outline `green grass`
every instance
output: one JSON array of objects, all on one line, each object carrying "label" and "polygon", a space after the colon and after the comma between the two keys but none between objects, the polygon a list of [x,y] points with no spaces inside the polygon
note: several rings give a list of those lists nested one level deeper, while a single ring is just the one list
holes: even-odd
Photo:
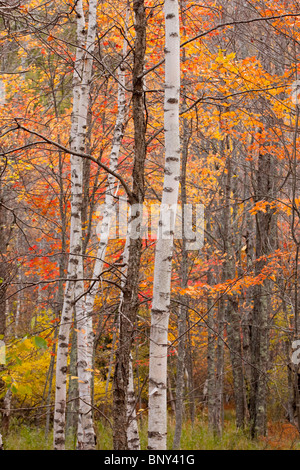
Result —
[{"label": "green grass", "polygon": [[[181,450],[253,450],[274,449],[267,440],[251,440],[248,435],[247,431],[236,430],[234,420],[229,416],[225,423],[223,437],[215,437],[208,429],[205,419],[200,419],[195,421],[194,425],[190,422],[185,422],[182,429]],[[5,449],[10,450],[52,450],[52,433],[46,442],[44,428],[31,427],[24,425],[19,425],[15,422],[11,427],[9,435],[4,440]],[[97,439],[97,450],[113,450],[113,443],[112,430],[109,424],[105,421],[101,421],[96,424]],[[146,451],[147,445],[147,420],[145,417],[140,425],[140,430],[141,448]],[[168,449],[171,450],[172,446],[175,427],[175,423],[173,418],[169,419],[168,434]],[[67,449],[74,449],[74,440],[69,436],[66,446]],[[300,449],[299,441],[293,443],[293,449]]]},{"label": "green grass", "polygon": [[10,433],[4,439],[4,448],[7,450],[52,450],[52,443],[50,439],[46,443],[44,430],[33,427],[23,425],[16,429],[11,429]]}]

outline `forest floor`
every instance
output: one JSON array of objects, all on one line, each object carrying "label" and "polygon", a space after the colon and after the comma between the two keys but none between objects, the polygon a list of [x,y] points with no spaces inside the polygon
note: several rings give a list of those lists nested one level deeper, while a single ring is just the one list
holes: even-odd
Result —
[{"label": "forest floor", "polygon": [[[189,421],[185,423],[182,431],[181,450],[300,450],[300,436],[296,428],[292,425],[286,422],[275,422],[269,423],[267,437],[262,438],[255,440],[250,439],[247,431],[236,431],[231,415],[227,421],[225,415],[224,432],[221,438],[215,437],[209,432],[205,421],[201,419],[195,421],[193,426]],[[18,425],[16,420],[11,426],[9,434],[4,440],[4,445],[6,450],[52,450],[52,436],[51,433],[46,441],[44,428],[35,426]],[[112,432],[109,425],[102,420],[97,423],[97,450],[113,450],[112,437]],[[141,449],[147,449],[147,423],[145,417],[140,425]],[[175,427],[175,423],[173,417],[169,421],[168,444],[168,449],[172,450],[172,444]],[[75,445],[74,439],[69,438],[67,442],[67,448],[70,450],[74,449]]]}]

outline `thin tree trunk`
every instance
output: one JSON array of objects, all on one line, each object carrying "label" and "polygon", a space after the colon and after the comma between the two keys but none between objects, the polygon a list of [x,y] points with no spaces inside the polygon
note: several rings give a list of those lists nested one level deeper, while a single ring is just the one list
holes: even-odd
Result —
[{"label": "thin tree trunk", "polygon": [[[253,289],[254,296],[252,322],[251,329],[251,363],[252,369],[250,407],[251,435],[254,437],[261,435],[265,435],[267,423],[266,404],[266,391],[267,383],[266,378],[268,363],[268,335],[269,331],[268,326],[268,295],[269,283],[266,279],[263,284],[256,285]],[[272,210],[268,209],[265,213],[259,211],[256,215],[256,257],[255,274],[259,275],[265,265],[264,257],[270,252],[271,240],[271,230]],[[271,174],[272,168],[270,155],[264,153],[259,155],[257,174],[256,202],[263,200],[268,201],[272,189],[271,178]]]},{"label": "thin tree trunk", "polygon": [[[295,340],[298,340],[300,329],[300,321],[299,308],[300,304],[299,287],[299,270],[298,266],[299,262],[299,257],[300,241],[297,232],[297,220],[299,220],[299,214],[296,208],[298,203],[296,202],[298,181],[299,181],[297,171],[298,164],[297,153],[297,135],[299,127],[299,115],[300,109],[298,103],[296,106],[296,118],[293,150],[292,173],[292,217],[291,230],[292,236],[296,249],[295,257],[294,282],[294,320]],[[300,372],[299,364],[294,364],[290,366],[293,373],[293,379],[294,401],[297,419],[298,430],[300,431],[300,389],[299,376],[300,378],[299,370]]]},{"label": "thin tree trunk", "polygon": [[[208,425],[210,431],[215,432],[215,417],[214,419],[215,411],[215,399],[216,393],[215,389],[216,385],[215,370],[216,342],[215,325],[215,321],[214,316],[215,310],[213,306],[213,301],[211,297],[212,296],[208,296],[207,303],[207,326],[208,330],[207,359],[207,394],[208,416]],[[214,280],[211,268],[208,268],[207,281],[209,286],[213,286]],[[209,235],[211,232],[211,217],[209,209],[206,214],[207,224],[207,231]],[[207,256],[209,262],[209,260],[212,252],[209,246]]]},{"label": "thin tree trunk", "polygon": [[[63,155],[61,151],[59,151],[58,158],[59,164],[58,173],[59,195],[59,208],[61,223],[61,253],[58,260],[59,268],[59,276],[60,280],[58,284],[57,299],[54,314],[54,318],[61,318],[64,298],[64,291],[63,278],[65,277],[66,263],[66,229],[67,231],[66,222],[66,210],[64,202],[65,196],[63,174]],[[49,368],[49,381],[48,394],[46,400],[47,410],[46,414],[45,437],[46,442],[49,434],[50,426],[51,408],[50,406],[51,402],[52,386],[55,370],[55,363],[56,343],[58,336],[58,327],[56,323],[54,335],[54,342],[52,348],[52,353]],[[55,107],[56,118],[59,117],[57,108]],[[58,142],[60,142],[60,138],[58,135]],[[54,95],[54,103],[55,101],[55,93]]]},{"label": "thin tree trunk", "polygon": [[[139,434],[136,411],[136,403],[134,383],[133,364],[133,360],[132,355],[130,352],[129,373],[127,393],[127,434],[128,450],[140,450],[140,441]],[[124,266],[122,271],[123,279],[121,284],[123,288],[126,282],[125,280],[127,277],[127,270],[129,255],[130,234],[130,230],[129,230],[124,248],[123,259]],[[121,293],[119,313],[119,320],[122,312],[123,290]]]},{"label": "thin tree trunk", "polygon": [[[126,280],[123,289],[122,300],[120,308],[120,323],[118,347],[116,351],[113,387],[113,395],[114,409],[113,413],[114,421],[113,438],[115,450],[128,450],[127,427],[128,423],[127,410],[127,397],[129,373],[129,361],[138,307],[138,295],[139,275],[142,246],[141,234],[138,230],[141,221],[145,190],[144,169],[146,154],[146,142],[145,138],[146,128],[144,82],[143,77],[146,46],[146,17],[144,0],[134,0],[133,7],[135,18],[135,29],[136,33],[134,49],[133,82],[133,97],[134,145],[134,160],[132,176],[132,197],[130,203],[130,220],[128,226],[129,235],[128,264]],[[133,232],[133,225],[137,225],[137,231]]]},{"label": "thin tree trunk", "polygon": [[8,389],[5,395],[3,402],[2,422],[2,431],[4,436],[8,435],[9,431],[10,420],[11,412],[11,407],[12,393],[11,389]]},{"label": "thin tree trunk", "polygon": [[175,226],[176,209],[178,198],[180,171],[180,141],[179,118],[180,80],[180,44],[179,11],[178,0],[166,0],[164,5],[165,23],[165,95],[164,108],[165,116],[164,120],[165,136],[165,171],[162,202],[159,224],[159,230],[155,253],[153,297],[151,315],[150,348],[149,377],[149,407],[148,450],[166,450],[167,426],[167,365],[169,313],[170,305],[171,274],[173,251],[173,242]]},{"label": "thin tree trunk", "polygon": [[[77,442],[77,448],[84,450],[94,449],[95,445],[95,436],[93,424],[91,379],[92,365],[92,354],[93,348],[88,346],[93,340],[92,317],[86,315],[84,300],[84,283],[81,281],[76,283],[75,288],[75,307],[77,330],[77,363],[79,408]],[[89,97],[91,86],[93,59],[92,55],[94,51],[97,25],[97,0],[90,0],[89,4],[88,19],[88,27],[85,44],[85,51],[83,62],[84,63],[80,88],[80,97],[78,127],[77,131],[78,139],[76,146],[78,151],[86,151],[86,134],[88,118],[89,101]],[[81,244],[81,255],[78,266],[78,272],[82,280],[84,275],[82,250],[82,242]],[[80,230],[82,239],[82,205],[81,203],[80,221],[81,225]],[[81,168],[83,178],[83,164]]]},{"label": "thin tree trunk", "polygon": [[218,335],[217,341],[216,356],[216,377],[215,381],[214,416],[214,424],[213,426],[214,432],[217,436],[221,437],[223,433],[224,419],[224,402],[223,398],[224,390],[224,342],[225,320],[225,308],[224,301],[222,298],[219,302],[217,319],[218,327],[217,331]]},{"label": "thin tree trunk", "polygon": [[[238,311],[238,299],[233,295],[226,295],[226,326],[232,366],[234,392],[236,412],[236,422],[237,428],[243,428],[245,421],[245,398],[244,373],[242,352],[241,331],[240,319]],[[232,167],[231,156],[227,158],[227,170],[225,190],[224,223],[224,252],[226,256],[223,267],[225,280],[231,279],[235,279],[235,255],[233,249],[232,224],[233,222],[231,214],[232,176]]]},{"label": "thin tree trunk", "polygon": [[[108,173],[107,180],[107,188],[105,196],[103,216],[100,228],[98,232],[99,242],[92,278],[96,280],[90,286],[89,291],[85,297],[84,305],[85,315],[89,324],[89,333],[87,337],[88,358],[89,360],[88,368],[92,370],[93,343],[94,337],[92,330],[92,317],[95,300],[98,290],[109,239],[110,228],[115,206],[115,200],[117,189],[115,189],[116,184],[115,177]],[[125,64],[122,62],[119,68],[118,75],[118,112],[116,120],[112,142],[112,146],[110,154],[109,167],[112,171],[116,170],[118,165],[120,150],[124,133],[125,122],[127,106],[126,105],[126,93],[125,91],[126,85]],[[127,6],[125,25],[125,37],[123,45],[123,58],[125,58],[127,47],[127,40],[126,40],[129,17],[129,6]]]},{"label": "thin tree trunk", "polygon": [[134,385],[133,366],[133,361],[132,356],[130,353],[129,374],[128,384],[127,399],[127,411],[128,423],[127,432],[128,450],[140,450],[140,442],[137,423],[136,408],[136,402]]},{"label": "thin tree trunk", "polygon": [[[49,368],[49,379],[48,392],[46,400],[46,406],[47,406],[46,410],[46,415],[45,436],[45,440],[47,441],[49,433],[50,425],[50,421],[51,411],[50,407],[51,403],[51,396],[53,380],[54,376],[55,366],[55,357],[54,357],[56,349],[56,344],[54,343],[52,349],[52,353]],[[57,334],[55,334],[54,337],[54,341],[57,339]],[[57,333],[57,330],[54,332]]]},{"label": "thin tree trunk", "polygon": [[[185,356],[186,330],[187,322],[186,322],[188,310],[186,306],[181,305],[179,306],[178,323],[178,333],[179,341],[177,350],[178,352],[177,360],[176,379],[176,396],[175,419],[175,430],[173,444],[173,449],[179,449],[180,447],[184,409],[184,383],[185,361]],[[183,302],[187,302],[187,298],[183,296]]]},{"label": "thin tree trunk", "polygon": [[[173,449],[179,449],[180,447],[184,409],[184,375],[186,362],[185,358],[186,352],[186,334],[188,309],[187,305],[188,301],[188,296],[182,296],[178,315],[178,335],[179,339],[177,349],[178,353],[177,358],[176,381],[176,413],[175,430],[173,444]],[[185,218],[186,213],[185,208],[187,203],[186,184],[186,171],[188,156],[188,148],[190,136],[188,121],[184,118],[183,129],[182,162],[181,179],[181,194],[182,216],[182,248],[181,273],[181,286],[183,289],[187,287],[188,275],[188,257],[185,228],[186,225]]]},{"label": "thin tree trunk", "polygon": [[[70,327],[71,323],[75,299],[82,294],[84,288],[83,283],[82,235],[81,217],[82,195],[82,158],[71,155],[71,219],[69,257],[67,279],[58,338],[56,372],[56,388],[54,422],[54,448],[62,451],[65,447],[66,392],[68,347]],[[73,79],[73,106],[70,145],[72,150],[84,151],[85,135],[92,62],[91,58],[84,49],[88,48],[89,52],[93,52],[93,37],[95,37],[96,23],[96,0],[90,0],[88,40],[86,41],[85,19],[82,4],[82,0],[78,0],[75,8],[77,16],[77,43],[75,67]],[[84,422],[82,427],[86,435],[78,437],[83,443],[79,445],[83,448],[94,448],[94,437],[89,403],[90,397],[89,384],[85,374],[86,362],[86,350],[84,340],[82,312],[77,303],[76,309],[78,327],[81,328],[81,333],[78,337],[78,344],[80,384],[80,417],[83,417]]]},{"label": "thin tree trunk", "polygon": [[77,366],[77,333],[75,330],[75,322],[71,336],[71,344],[69,364],[69,373],[68,396],[67,412],[66,423],[66,435],[72,436],[73,438],[76,436],[78,424],[78,379],[75,377],[78,377]]}]

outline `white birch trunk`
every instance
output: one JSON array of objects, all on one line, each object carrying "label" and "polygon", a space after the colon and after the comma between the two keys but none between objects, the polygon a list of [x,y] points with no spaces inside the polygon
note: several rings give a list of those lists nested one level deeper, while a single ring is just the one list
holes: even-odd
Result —
[{"label": "white birch trunk", "polygon": [[22,296],[22,278],[21,273],[19,268],[18,278],[19,284],[19,288],[17,296],[17,303],[15,317],[15,337],[17,340],[18,336],[19,323],[21,306]]},{"label": "white birch trunk", "polygon": [[137,421],[135,392],[134,387],[133,366],[132,355],[130,355],[129,370],[128,386],[127,393],[127,406],[128,426],[127,430],[128,450],[140,450],[140,442]]},{"label": "white birch trunk", "polygon": [[[96,294],[99,288],[99,284],[105,258],[108,242],[112,217],[114,213],[115,201],[115,186],[116,180],[114,176],[109,173],[107,177],[107,190],[105,196],[103,216],[99,235],[100,237],[92,278],[97,279],[92,286],[85,298],[85,305],[84,305],[86,317],[91,321]],[[126,114],[126,95],[125,88],[126,84],[125,65],[122,63],[119,68],[118,77],[118,112],[115,125],[110,156],[109,165],[110,170],[117,171],[120,149],[124,133],[124,129]],[[89,350],[93,351],[93,333],[87,338]],[[123,57],[125,57],[127,49],[127,41],[124,39],[123,52]],[[126,16],[126,29],[129,17],[129,7]],[[90,352],[89,356],[90,362],[88,362],[92,368],[92,357]]]},{"label": "white birch trunk", "polygon": [[[82,198],[82,158],[71,155],[71,216],[70,239],[70,252],[68,264],[68,280],[66,284],[58,340],[56,371],[56,387],[54,421],[54,449],[59,450],[65,449],[65,430],[66,396],[67,368],[69,335],[72,319],[74,300],[83,289],[83,281],[75,282],[83,277],[81,210]],[[89,74],[89,65],[84,65],[86,41],[85,20],[83,11],[82,0],[78,0],[76,5],[77,23],[77,41],[76,58],[73,79],[73,105],[70,144],[72,150],[83,151],[86,123],[84,112],[87,107],[86,101],[88,101],[89,93],[88,89],[90,81]],[[90,11],[96,8],[96,0],[90,0]],[[83,77],[85,72],[88,77]]]},{"label": "white birch trunk", "polygon": [[[93,337],[92,323],[92,319],[86,316],[84,306],[84,284],[83,279],[84,275],[83,260],[82,255],[78,261],[78,275],[82,281],[77,282],[75,286],[75,299],[79,299],[75,305],[76,322],[78,330],[77,333],[77,367],[78,383],[79,405],[78,427],[77,438],[77,448],[85,450],[95,449],[95,439],[92,415],[92,408],[91,403],[92,399],[91,382],[91,368],[92,364],[91,353],[88,347],[88,338]],[[80,97],[78,115],[78,122],[77,135],[75,141],[75,150],[81,152],[85,152],[86,148],[86,136],[89,102],[89,98],[91,86],[93,62],[93,56],[95,45],[97,22],[97,0],[90,0],[89,4],[88,21],[88,27],[83,60],[83,69],[80,87]],[[80,224],[81,239],[82,235],[81,212],[78,224]],[[81,175],[82,173],[82,159],[80,159],[81,163]],[[82,193],[82,180],[81,182],[81,195]]]},{"label": "white birch trunk", "polygon": [[[86,445],[90,446],[93,445],[91,437],[92,434],[91,419],[87,419],[91,416],[91,403],[90,399],[91,395],[90,391],[92,382],[93,352],[93,345],[94,337],[92,320],[93,310],[95,299],[98,289],[108,243],[111,222],[114,211],[115,201],[115,177],[108,173],[108,186],[105,197],[104,210],[100,233],[100,239],[95,263],[93,273],[93,279],[97,279],[92,286],[85,298],[82,297],[76,306],[76,311],[78,330],[78,363],[79,395],[82,399],[81,400],[78,428],[78,448],[86,448],[84,443],[85,437],[90,441]],[[120,148],[124,132],[124,128],[126,113],[125,78],[125,67],[122,62],[119,69],[118,108],[118,113],[115,126],[109,165],[110,169],[114,171],[117,169]],[[123,57],[125,57],[127,47],[127,43],[125,39],[123,49]],[[77,292],[78,296],[82,295],[83,289]],[[129,17],[129,8],[127,14],[126,25]],[[89,25],[93,24],[90,20]]]},{"label": "white birch trunk", "polygon": [[[136,405],[134,385],[133,366],[133,361],[132,356],[130,353],[129,369],[129,373],[127,391],[127,417],[128,421],[127,428],[127,434],[128,450],[140,450],[140,442],[136,411]],[[127,270],[129,255],[130,235],[132,228],[129,220],[128,232],[125,245],[123,253],[123,261],[124,267],[122,271],[122,275],[123,275],[121,284],[122,288],[125,284],[125,279],[127,274]],[[120,301],[119,312],[120,316],[122,314],[122,310],[123,292],[121,292]]]},{"label": "white birch trunk", "polygon": [[[21,267],[19,267],[18,270],[18,286],[17,301],[15,317],[15,338],[18,338],[19,323],[21,310],[21,306],[23,298],[23,293],[22,286],[23,288],[22,281],[22,274]],[[20,235],[18,231],[17,240],[17,248],[18,254],[20,251]]]},{"label": "white birch trunk", "polygon": [[164,10],[165,16],[165,100],[164,104],[165,150],[165,171],[163,192],[159,226],[159,237],[156,244],[153,295],[151,318],[150,347],[149,380],[149,407],[148,450],[165,450],[167,433],[167,369],[168,331],[171,284],[171,275],[176,209],[178,198],[180,171],[180,145],[179,122],[180,78],[180,46],[179,9],[177,0],[165,0]]},{"label": "white birch trunk", "polygon": [[9,424],[11,411],[12,393],[11,389],[8,389],[6,393],[3,401],[3,405],[2,426],[5,426],[7,434],[9,431]]}]

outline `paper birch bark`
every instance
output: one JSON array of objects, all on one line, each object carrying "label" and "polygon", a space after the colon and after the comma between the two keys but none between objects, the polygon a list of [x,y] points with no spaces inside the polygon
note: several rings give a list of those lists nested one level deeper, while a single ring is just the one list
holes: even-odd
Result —
[{"label": "paper birch bark", "polygon": [[[78,369],[79,385],[83,380],[86,385],[86,396],[90,397],[90,389],[92,382],[93,358],[93,345],[94,339],[92,319],[94,303],[98,289],[106,253],[109,237],[110,228],[115,206],[115,185],[116,181],[114,175],[108,174],[107,189],[105,197],[103,217],[99,233],[100,237],[96,259],[93,271],[93,283],[85,298],[80,301],[78,311],[78,334],[80,345],[78,342]],[[120,150],[124,131],[126,112],[126,97],[125,88],[126,82],[125,65],[122,59],[119,69],[118,78],[118,113],[115,126],[110,159],[109,168],[114,172],[117,168]],[[82,420],[79,422],[78,441],[79,447],[84,429]],[[127,42],[125,37],[123,48],[123,58],[125,57],[127,49]],[[83,398],[82,403],[91,410],[90,404]],[[85,422],[88,410],[87,409],[81,414]],[[129,6],[126,15],[126,30],[129,17]],[[87,424],[91,432],[91,420]],[[80,358],[80,348],[82,353]]]},{"label": "paper birch bark", "polygon": [[[94,280],[89,291],[85,297],[84,310],[85,308],[85,316],[89,324],[89,329],[90,333],[87,337],[87,343],[89,350],[88,356],[89,368],[92,369],[92,360],[93,340],[94,336],[92,330],[92,317],[95,299],[98,289],[108,244],[110,230],[112,218],[115,210],[116,187],[116,179],[112,174],[108,173],[107,180],[107,188],[103,208],[103,216],[98,234],[99,238],[99,242],[92,278]],[[125,121],[127,109],[126,100],[126,79],[124,59],[127,51],[127,29],[130,9],[127,5],[125,25],[125,37],[123,47],[122,61],[119,67],[118,76],[118,111],[115,125],[109,162],[109,167],[112,171],[116,171],[118,165],[120,149],[124,133]]]},{"label": "paper birch bark", "polygon": [[133,364],[133,359],[130,353],[129,374],[127,396],[127,415],[128,421],[127,432],[128,450],[140,450],[140,442],[137,422],[136,407],[136,400],[134,387]]},{"label": "paper birch bark", "polygon": [[[83,280],[84,276],[83,261],[82,255],[78,266],[81,280],[75,284],[75,300],[79,299],[75,304],[75,308],[77,328],[77,364],[79,407],[77,439],[77,448],[86,450],[95,448],[95,438],[93,425],[92,408],[91,374],[92,366],[92,350],[88,346],[89,341],[93,337],[92,322],[92,318],[86,315],[84,303],[84,285]],[[77,135],[77,151],[86,152],[86,135],[89,105],[89,98],[91,86],[93,62],[93,54],[95,46],[96,31],[97,25],[97,0],[90,0],[89,5],[88,20],[88,24],[83,61],[83,67],[82,78],[80,86],[80,96],[79,115]],[[83,176],[82,165],[82,159],[81,162],[81,171]],[[81,240],[82,238],[82,224],[81,226]],[[82,244],[81,246],[81,255],[82,253]]]},{"label": "paper birch bark", "polygon": [[165,171],[161,210],[160,214],[158,240],[156,244],[154,274],[153,297],[151,315],[149,382],[149,409],[148,450],[166,450],[167,424],[167,369],[168,331],[170,300],[171,276],[176,209],[179,189],[180,167],[179,103],[180,97],[180,38],[178,1],[166,0],[164,5],[165,23],[165,89],[164,112],[165,144]]},{"label": "paper birch bark", "polygon": [[[127,435],[127,442],[128,450],[140,450],[140,442],[136,411],[136,402],[134,386],[133,363],[133,358],[130,352],[129,361],[128,383],[127,388],[127,400],[126,404],[127,412],[127,425],[126,429]],[[129,222],[126,240],[122,258],[123,258],[123,263],[121,287],[125,287],[128,270],[127,270],[129,258],[130,232],[131,234],[131,223]],[[121,291],[120,300],[118,326],[120,322],[120,315],[122,314],[123,290]]]},{"label": "paper birch bark", "polygon": [[[66,284],[58,338],[56,372],[56,387],[54,421],[54,449],[63,450],[65,446],[66,394],[68,349],[70,328],[72,320],[74,301],[84,290],[83,281],[82,236],[81,216],[82,196],[82,158],[72,155],[71,160],[71,206],[70,251],[67,273],[68,280]],[[82,0],[79,0],[75,7],[77,18],[77,40],[76,57],[73,78],[73,101],[72,120],[70,138],[70,146],[73,151],[84,151],[86,124],[92,63],[92,54],[96,28],[96,12],[97,0],[91,0],[89,7],[89,27],[87,33],[85,22]],[[94,438],[93,433],[88,425],[84,423],[87,446]],[[78,343],[79,357],[86,353],[86,346],[81,334]],[[85,379],[79,394],[86,397],[87,384]],[[84,376],[84,361],[79,366],[79,373]],[[77,304],[78,319],[82,321],[78,305]],[[89,412],[85,417],[85,421],[89,421]],[[86,412],[81,409],[81,414]],[[87,53],[85,48],[90,49]]]}]

